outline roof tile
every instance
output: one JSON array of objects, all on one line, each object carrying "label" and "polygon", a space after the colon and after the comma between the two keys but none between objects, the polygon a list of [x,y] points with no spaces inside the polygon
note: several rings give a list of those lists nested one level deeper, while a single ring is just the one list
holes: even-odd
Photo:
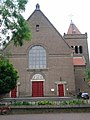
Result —
[{"label": "roof tile", "polygon": [[78,66],[85,65],[86,65],[85,58],[81,57],[73,57],[73,64]]},{"label": "roof tile", "polygon": [[71,23],[68,30],[67,34],[81,34],[81,32],[79,30],[71,20]]}]

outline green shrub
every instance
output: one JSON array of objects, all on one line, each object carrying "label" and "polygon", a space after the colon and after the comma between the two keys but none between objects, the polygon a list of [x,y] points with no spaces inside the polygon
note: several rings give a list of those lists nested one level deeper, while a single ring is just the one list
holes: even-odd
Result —
[{"label": "green shrub", "polygon": [[14,102],[16,103],[12,103],[12,105],[19,106],[23,105],[23,103],[21,102]]},{"label": "green shrub", "polygon": [[61,101],[51,101],[47,100],[34,102],[35,101],[31,102],[24,102],[26,101],[19,102],[15,102],[11,105],[19,106],[24,105],[28,105],[26,106],[31,105],[31,106],[38,105],[59,105],[57,106],[62,105],[79,105],[86,104],[85,101],[86,100],[78,99],[80,100],[75,100]]},{"label": "green shrub", "polygon": [[72,100],[68,101],[64,101],[60,102],[60,105],[78,105],[85,104],[85,101],[83,100]]},{"label": "green shrub", "polygon": [[53,102],[51,101],[40,101],[36,104],[41,105],[53,105]]},{"label": "green shrub", "polygon": [[25,101],[21,103],[24,105],[30,105],[30,103],[29,102],[25,102]]}]

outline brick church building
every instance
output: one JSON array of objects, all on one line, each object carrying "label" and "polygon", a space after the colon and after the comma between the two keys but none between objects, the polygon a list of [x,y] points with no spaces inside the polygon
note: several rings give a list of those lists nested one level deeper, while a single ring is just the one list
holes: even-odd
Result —
[{"label": "brick church building", "polygon": [[85,92],[83,91],[87,92],[90,91],[89,85],[87,83],[84,72],[89,65],[88,42],[87,44],[87,33],[83,34],[81,34],[81,33],[72,21],[71,22],[67,33],[62,36],[42,12],[40,9],[40,7],[38,3],[35,10],[27,20],[30,26],[30,27],[32,34],[32,40],[30,41],[26,41],[22,47],[15,47],[11,41],[6,48],[5,47],[4,52],[7,51],[12,53],[12,55],[10,58],[11,63],[13,63],[14,67],[18,70],[19,76],[20,77],[17,83],[17,85],[15,89],[10,92],[10,97],[37,97],[54,96],[58,96],[62,97],[67,96],[72,96],[76,95],[79,91]]}]

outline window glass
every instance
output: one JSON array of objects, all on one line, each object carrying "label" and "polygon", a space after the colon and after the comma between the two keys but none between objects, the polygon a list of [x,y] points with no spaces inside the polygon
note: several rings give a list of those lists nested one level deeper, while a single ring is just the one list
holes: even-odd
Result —
[{"label": "window glass", "polygon": [[82,46],[79,46],[79,51],[82,55],[83,51],[82,50]]},{"label": "window glass", "polygon": [[75,46],[75,53],[78,54],[78,46]]},{"label": "window glass", "polygon": [[45,69],[46,67],[46,50],[41,46],[37,45],[37,46],[32,47],[29,52],[29,68],[32,69]]}]

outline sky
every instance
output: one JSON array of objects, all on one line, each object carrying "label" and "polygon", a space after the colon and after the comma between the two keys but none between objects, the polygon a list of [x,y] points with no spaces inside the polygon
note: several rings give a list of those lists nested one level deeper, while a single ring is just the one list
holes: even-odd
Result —
[{"label": "sky", "polygon": [[63,37],[64,32],[65,33],[67,33],[71,20],[73,21],[73,22],[78,28],[82,34],[86,33],[87,32],[88,37],[87,41],[88,39],[89,55],[90,57],[90,12],[89,14],[90,10],[90,0],[28,0],[28,4],[26,5],[26,9],[24,14],[23,15],[26,20],[32,13],[35,10],[37,2],[40,6],[40,9],[44,14],[50,21],[59,32]]}]

